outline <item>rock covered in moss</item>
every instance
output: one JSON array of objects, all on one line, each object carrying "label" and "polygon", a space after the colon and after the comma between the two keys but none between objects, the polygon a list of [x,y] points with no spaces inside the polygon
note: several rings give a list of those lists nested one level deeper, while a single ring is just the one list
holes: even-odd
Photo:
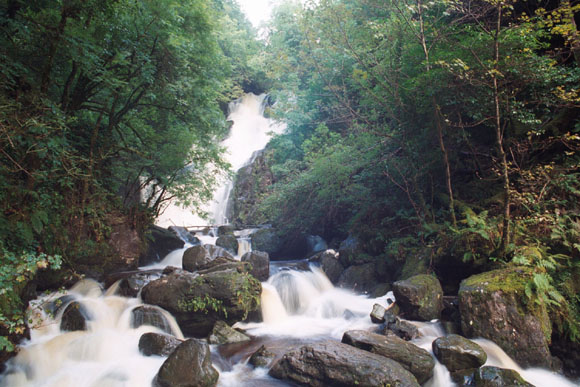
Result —
[{"label": "rock covered in moss", "polygon": [[234,259],[233,255],[225,249],[221,247],[210,245],[197,245],[199,246],[194,246],[186,250],[183,255],[182,267],[186,270],[192,272],[194,272],[205,266],[214,260],[221,257],[232,259]]},{"label": "rock covered in moss", "polygon": [[483,337],[494,341],[510,356],[524,367],[533,366],[550,367],[552,361],[548,346],[551,335],[551,323],[545,306],[533,302],[527,299],[524,292],[526,282],[532,277],[529,269],[518,267],[507,268],[483,273],[468,278],[461,283],[459,294],[459,303],[462,331],[468,337]]},{"label": "rock covered in moss", "polygon": [[438,360],[447,367],[450,372],[467,369],[478,368],[485,364],[487,359],[487,355],[483,349],[476,343],[456,334],[452,334],[447,336],[439,338],[433,341],[432,345],[433,351]]},{"label": "rock covered in moss", "polygon": [[398,281],[393,284],[393,292],[401,311],[407,319],[423,321],[428,321],[440,318],[443,307],[443,292],[440,284],[437,278],[430,275],[423,274],[408,278],[407,280]]},{"label": "rock covered in moss", "polygon": [[218,344],[236,343],[251,340],[248,336],[236,330],[231,327],[225,322],[220,320],[216,322],[208,338],[209,344]]},{"label": "rock covered in moss", "polygon": [[275,229],[271,228],[262,228],[257,230],[251,234],[251,244],[252,250],[262,251],[267,253],[271,255],[278,253],[282,247],[282,240]]},{"label": "rock covered in moss", "polygon": [[512,387],[519,386],[534,387],[533,385],[525,381],[516,371],[509,369],[504,369],[490,366],[486,366],[475,371],[474,382],[476,387],[501,387],[508,386]]},{"label": "rock covered in moss", "polygon": [[236,255],[238,251],[238,241],[236,237],[232,234],[228,234],[220,236],[219,236],[217,240],[216,241],[216,246],[221,247],[225,249],[230,253],[234,255]]}]

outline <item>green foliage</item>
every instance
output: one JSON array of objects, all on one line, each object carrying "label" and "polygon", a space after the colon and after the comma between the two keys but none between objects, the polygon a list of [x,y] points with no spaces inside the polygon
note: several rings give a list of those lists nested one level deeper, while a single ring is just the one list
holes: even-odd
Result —
[{"label": "green foliage", "polygon": [[195,312],[200,311],[206,314],[208,314],[211,310],[222,315],[227,319],[227,310],[223,305],[223,301],[214,298],[207,295],[205,295],[202,297],[198,296],[181,300],[179,300],[178,305],[180,309],[184,312]]}]

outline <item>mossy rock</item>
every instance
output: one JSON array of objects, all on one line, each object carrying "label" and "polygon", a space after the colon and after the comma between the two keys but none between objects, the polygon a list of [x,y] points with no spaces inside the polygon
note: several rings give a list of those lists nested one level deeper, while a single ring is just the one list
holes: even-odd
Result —
[{"label": "mossy rock", "polygon": [[494,341],[509,355],[524,367],[533,366],[551,367],[551,357],[548,347],[551,335],[551,323],[545,305],[534,303],[526,297],[524,291],[526,282],[531,278],[532,274],[530,268],[514,266],[479,274],[468,278],[461,283],[459,294],[459,304],[462,330],[467,337],[483,337]]},{"label": "mossy rock", "polygon": [[414,320],[427,321],[440,318],[443,307],[443,292],[440,284],[437,278],[431,275],[421,274],[402,281],[398,281],[393,284],[393,292],[399,306],[405,318]]}]

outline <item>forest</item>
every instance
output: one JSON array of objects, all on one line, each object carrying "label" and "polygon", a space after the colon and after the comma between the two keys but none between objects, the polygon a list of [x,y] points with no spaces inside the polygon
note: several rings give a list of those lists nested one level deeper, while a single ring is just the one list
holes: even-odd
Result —
[{"label": "forest", "polygon": [[285,240],[318,234],[336,249],[346,237],[357,241],[361,252],[357,262],[381,262],[390,281],[420,273],[437,274],[447,295],[457,293],[459,282],[471,275],[507,267],[524,267],[525,303],[548,310],[554,337],[572,345],[580,340],[580,11],[576,0],[321,0],[280,2],[259,35],[234,0],[1,0],[0,11],[0,348],[9,353],[27,329],[23,310],[34,292],[68,286],[82,276],[97,277],[115,268],[111,236],[122,224],[146,240],[147,229],[171,199],[201,209],[210,198],[220,175],[232,174],[219,143],[228,136],[227,104],[245,93],[268,93],[267,116],[286,123],[286,132],[274,136],[261,157],[272,184],[260,185],[249,208],[235,210],[234,225],[272,224]]}]

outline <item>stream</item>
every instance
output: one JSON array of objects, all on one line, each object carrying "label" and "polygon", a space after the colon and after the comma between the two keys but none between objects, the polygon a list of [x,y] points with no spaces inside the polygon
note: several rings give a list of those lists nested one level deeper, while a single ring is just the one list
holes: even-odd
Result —
[{"label": "stream", "polygon": [[[6,371],[0,376],[0,386],[9,387],[27,386],[60,387],[144,387],[149,386],[166,357],[141,355],[137,344],[142,334],[149,332],[168,332],[180,339],[184,338],[174,318],[167,312],[161,311],[164,318],[163,328],[140,324],[136,319],[134,311],[143,305],[140,297],[130,298],[118,295],[118,282],[105,289],[101,284],[87,278],[65,292],[57,292],[39,298],[31,303],[31,339],[22,343],[19,354],[8,362]],[[211,347],[213,364],[220,374],[218,386],[289,386],[293,384],[271,378],[266,368],[255,368],[247,363],[249,356],[265,342],[283,349],[293,345],[331,338],[340,340],[344,332],[350,330],[370,330],[377,326],[371,322],[369,314],[375,302],[385,306],[395,298],[390,292],[377,299],[335,287],[318,267],[305,261],[271,261],[269,279],[262,283],[261,305],[263,321],[238,323],[233,327],[244,330],[253,339],[249,342]],[[249,95],[231,105],[230,119],[234,121],[231,135],[224,144],[230,149],[229,160],[236,170],[248,162],[255,151],[263,148],[269,139],[269,132],[279,132],[282,127],[263,117],[264,96]],[[516,370],[529,382],[537,386],[563,387],[577,385],[561,376],[544,369],[522,369],[490,340],[476,339],[488,354],[487,364]],[[91,318],[87,323],[87,331],[61,331],[61,318],[66,305],[76,301]],[[198,225],[201,220],[186,210],[172,205],[157,222],[163,226],[174,225],[185,226]],[[431,344],[433,340],[445,334],[441,324],[435,321],[426,323],[414,322],[422,335],[412,342],[432,353]],[[226,182],[214,195],[213,211],[215,224],[227,223],[227,193],[231,188],[231,182]],[[162,261],[140,269],[160,271],[167,266],[182,267],[183,252],[192,245],[186,244],[184,248],[171,252]],[[442,364],[436,362],[434,376],[424,385],[435,387],[454,386],[450,374]],[[238,230],[235,234],[240,245],[236,259],[251,250],[250,235],[253,230]],[[196,236],[205,244],[215,244],[215,232],[209,234],[200,232]]]}]

